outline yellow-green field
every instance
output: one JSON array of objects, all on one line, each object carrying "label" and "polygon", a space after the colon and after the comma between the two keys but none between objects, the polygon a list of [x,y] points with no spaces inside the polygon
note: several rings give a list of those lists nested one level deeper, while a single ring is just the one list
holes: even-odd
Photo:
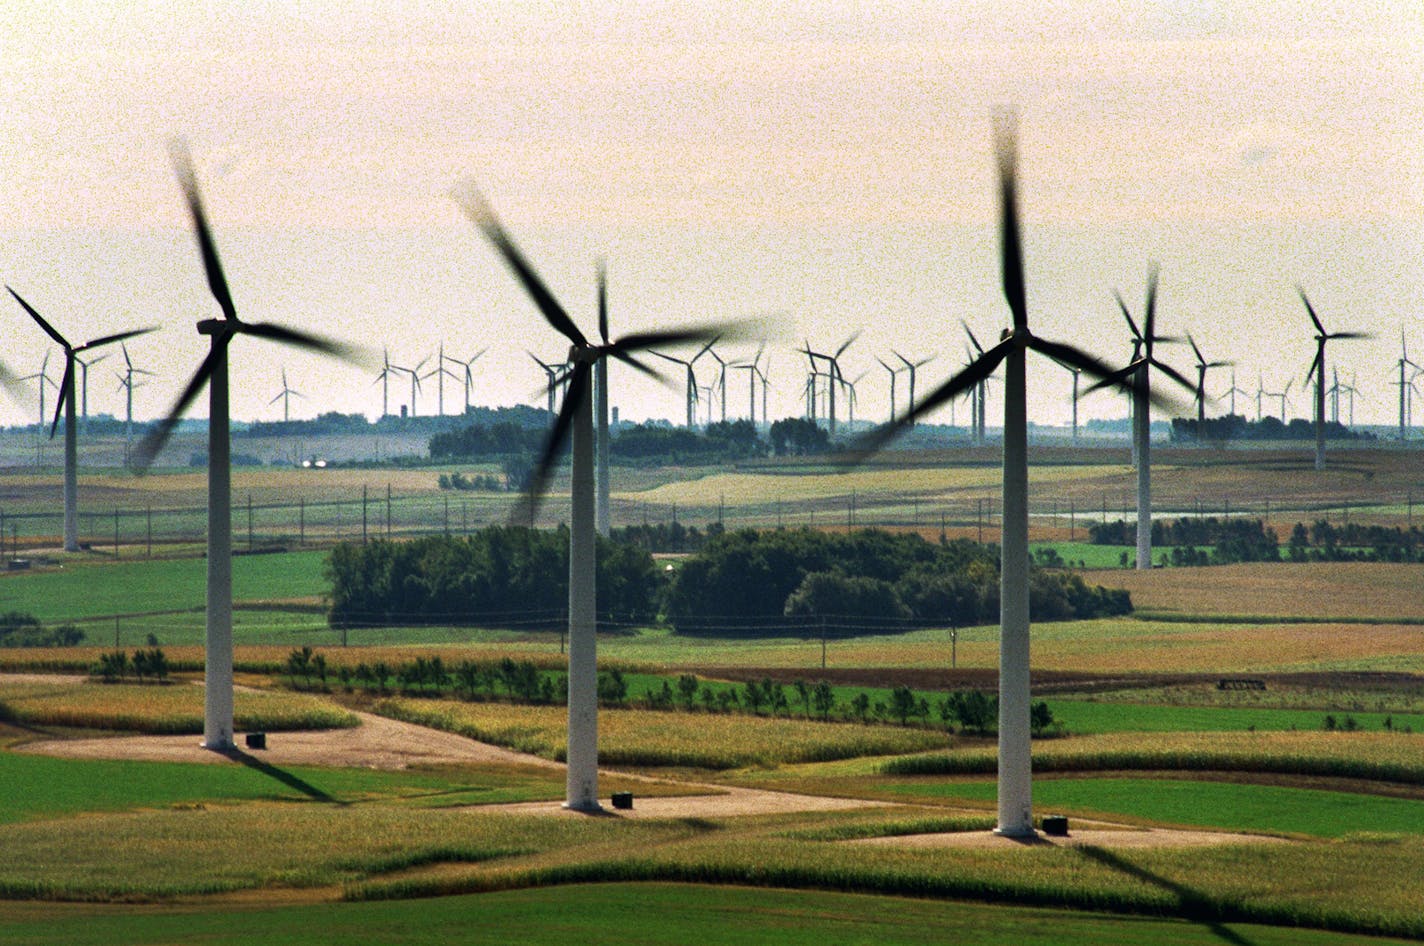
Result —
[{"label": "yellow-green field", "polygon": [[[16,682],[0,679],[0,720],[21,724],[158,733],[201,733],[203,729],[203,689],[183,683],[164,685]],[[234,694],[235,722],[241,730],[280,730],[355,727],[357,717],[313,696],[294,692],[240,690]]]}]

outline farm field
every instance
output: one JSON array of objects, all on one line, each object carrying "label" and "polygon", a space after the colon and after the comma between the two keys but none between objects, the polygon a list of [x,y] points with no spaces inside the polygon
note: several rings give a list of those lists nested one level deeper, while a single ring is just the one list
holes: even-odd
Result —
[{"label": "farm field", "polygon": [[[1104,484],[1128,482],[1120,461],[1038,463],[1035,532],[1068,560],[1099,556],[1088,582],[1128,589],[1138,612],[1128,617],[1040,624],[1033,629],[1034,698],[1045,700],[1057,725],[1034,745],[1036,814],[1067,813],[1073,826],[1068,843],[995,844],[992,823],[994,737],[953,731],[935,714],[902,726],[884,709],[903,683],[931,705],[953,690],[992,689],[998,661],[995,627],[931,628],[905,634],[749,641],[681,637],[661,628],[633,628],[601,636],[600,666],[621,668],[630,686],[625,704],[601,712],[603,793],[631,790],[632,813],[593,820],[561,813],[564,710],[512,704],[508,693],[400,686],[383,695],[341,685],[338,673],[378,662],[527,660],[555,680],[564,662],[559,634],[518,629],[353,628],[341,634],[320,614],[321,548],[240,556],[235,561],[239,727],[269,732],[269,747],[227,758],[199,750],[203,565],[199,559],[57,554],[0,578],[0,607],[71,620],[90,634],[88,647],[0,650],[0,943],[170,942],[178,929],[214,942],[295,941],[293,929],[398,943],[468,934],[472,914],[491,941],[562,941],[593,924],[631,942],[1354,942],[1364,935],[1424,939],[1424,566],[1315,563],[1157,569],[1143,573],[1112,567],[1121,550],[1069,542],[1102,509]],[[997,468],[975,456],[948,468],[830,473],[806,464],[716,472],[691,482],[667,471],[637,471],[625,480],[624,515],[845,527],[853,491],[856,523],[977,537],[981,502],[992,497]],[[1166,451],[1168,500],[1195,514],[1192,489],[1245,506],[1252,487],[1295,467],[1287,455]],[[1363,452],[1335,473],[1338,490],[1302,512],[1404,523],[1409,477],[1391,451]],[[774,680],[790,693],[790,706],[717,712],[643,707],[646,695],[693,673],[712,695]],[[81,675],[108,649],[143,647],[148,633],[162,642],[174,683],[163,687],[85,683]],[[446,500],[429,481],[437,471],[328,471],[345,491],[388,472],[438,532]],[[304,470],[253,474],[254,502],[320,501]],[[315,647],[332,675],[324,687],[284,671],[293,649]],[[812,720],[791,684],[830,683],[834,722]],[[188,497],[202,478],[190,473],[155,475],[130,488]],[[379,753],[360,748],[378,725],[407,728]],[[679,923],[651,932],[639,912],[678,913]],[[994,506],[983,502],[984,538],[993,540]],[[1221,678],[1252,678],[1248,689],[1218,689]],[[1297,521],[1272,500],[1271,522]],[[21,476],[0,477],[0,487],[21,487]]]}]

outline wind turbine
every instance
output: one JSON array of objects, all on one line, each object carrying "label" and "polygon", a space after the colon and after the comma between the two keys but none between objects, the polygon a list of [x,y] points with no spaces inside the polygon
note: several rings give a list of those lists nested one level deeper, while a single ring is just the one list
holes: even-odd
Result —
[{"label": "wind turbine", "polygon": [[47,368],[50,352],[46,350],[40,371],[34,374],[21,377],[19,381],[38,380],[39,414],[38,426],[42,429],[43,423],[47,415],[45,403],[45,387],[47,383],[57,389],[61,386],[47,375]]},{"label": "wind turbine", "polygon": [[904,364],[909,376],[908,397],[908,410],[913,411],[915,400],[916,372],[918,368],[933,360],[933,355],[929,356],[916,362],[912,362],[899,352],[892,350],[895,355]]},{"label": "wind turbine", "polygon": [[1245,396],[1250,393],[1238,387],[1236,381],[1234,368],[1231,374],[1231,385],[1228,394],[1230,398],[1230,412],[1232,416],[1236,416],[1236,407],[1235,398],[1238,393]]},{"label": "wind turbine", "polygon": [[154,331],[152,327],[137,329],[99,337],[78,346],[72,345],[12,288],[7,286],[8,291],[49,337],[61,346],[65,354],[66,362],[50,434],[53,440],[62,411],[65,419],[63,498],[64,496],[64,550],[72,552],[79,552],[77,497],[77,431],[74,368],[80,354],[98,347],[124,341],[128,338]]},{"label": "wind turbine", "polygon": [[192,217],[209,288],[223,315],[198,322],[198,333],[209,337],[211,349],[165,417],[140,443],[136,462],[141,471],[150,467],[182,416],[206,384],[209,392],[207,571],[205,653],[205,700],[204,747],[220,751],[233,750],[233,655],[232,632],[231,537],[232,518],[229,413],[229,343],[239,335],[253,336],[326,354],[347,355],[350,349],[329,340],[276,324],[239,321],[202,203],[199,187],[186,144],[178,140],[172,147],[173,162]]},{"label": "wind turbine", "polygon": [[[987,375],[973,388],[972,425],[973,433],[972,438],[975,445],[981,445],[985,442],[987,432],[986,401]],[[971,363],[984,357],[985,351],[966,322],[961,319],[961,323],[973,347],[970,357]]]},{"label": "wind turbine", "polygon": [[1059,362],[1060,366],[1070,373],[1072,380],[1071,411],[1072,439],[1075,444],[1079,438],[1079,416],[1078,412],[1080,376],[1082,369],[1075,365]]},{"label": "wind turbine", "polygon": [[[1419,366],[1410,359],[1407,353],[1407,344],[1403,330],[1401,330],[1401,355],[1398,361],[1400,397],[1399,402],[1399,438],[1401,442],[1406,439],[1407,405],[1407,395],[1408,387],[1412,385],[1412,378],[1406,383],[1405,374],[1405,367],[1409,366],[1418,370]],[[41,407],[43,404],[43,383],[41,383]]]},{"label": "wind turbine", "polygon": [[383,349],[383,366],[373,383],[382,383],[382,418],[389,415],[388,403],[389,385],[389,378],[394,369],[389,360],[388,349]]},{"label": "wind turbine", "polygon": [[686,428],[691,429],[696,427],[696,410],[700,399],[698,383],[695,372],[695,363],[719,339],[714,335],[691,359],[684,359],[654,351],[649,353],[668,361],[684,366],[686,374],[685,385]]},{"label": "wind turbine", "polygon": [[76,358],[76,363],[80,368],[80,411],[81,425],[87,427],[88,412],[87,407],[87,375],[89,367],[102,361],[110,355],[106,353],[86,361]]},{"label": "wind turbine", "polygon": [[[720,390],[720,400],[721,422],[726,423],[726,373],[728,365],[713,348],[709,346],[707,352],[719,365],[718,377],[713,389]],[[711,390],[709,390],[709,423],[710,425],[711,409],[710,403],[711,395]]]},{"label": "wind turbine", "polygon": [[1282,392],[1276,393],[1265,391],[1263,392],[1265,397],[1280,398],[1280,422],[1284,428],[1286,421],[1286,407],[1288,400],[1288,393],[1293,382],[1289,379],[1286,385]]},{"label": "wind turbine", "polygon": [[423,377],[420,373],[424,366],[429,361],[431,356],[427,355],[413,368],[404,367],[393,364],[389,366],[391,370],[408,373],[411,379],[411,396],[409,417],[413,420],[417,415],[417,393]]},{"label": "wind turbine", "polygon": [[546,408],[549,414],[555,415],[555,404],[558,387],[567,379],[567,366],[562,364],[546,363],[531,352],[528,352],[532,360],[546,373]]},{"label": "wind turbine", "polygon": [[[1139,570],[1151,569],[1151,521],[1150,462],[1151,396],[1150,373],[1153,368],[1158,369],[1189,390],[1195,391],[1190,382],[1174,369],[1156,359],[1153,353],[1155,342],[1171,342],[1176,340],[1155,334],[1155,304],[1158,280],[1157,268],[1154,264],[1149,270],[1142,330],[1136,324],[1120,294],[1115,292],[1115,297],[1137,343],[1141,355],[1118,373],[1121,378],[1131,378],[1133,391],[1133,429],[1137,460],[1137,511],[1136,566]],[[1103,386],[1103,381],[1089,387],[1089,392]]]},{"label": "wind turbine", "polygon": [[[1197,380],[1197,394],[1196,398],[1197,412],[1197,431],[1199,440],[1203,436],[1202,432],[1204,427],[1204,404],[1206,396],[1205,376],[1208,369],[1233,365],[1232,361],[1219,361],[1207,362],[1192,335],[1188,332],[1187,340],[1196,358]],[[1233,376],[1233,390],[1234,388],[1234,374]]]},{"label": "wind turbine", "polygon": [[[507,263],[547,322],[570,341],[568,387],[562,406],[531,479],[527,502],[531,509],[539,502],[565,441],[572,440],[569,601],[568,743],[565,808],[592,813],[601,810],[597,796],[597,720],[595,518],[592,388],[594,370],[597,363],[611,356],[654,378],[658,374],[633,355],[660,346],[705,340],[709,346],[717,337],[714,329],[696,328],[635,333],[611,342],[592,343],[580,330],[520,252],[482,197],[472,189],[456,193],[461,205]],[[600,302],[600,333],[606,329],[606,310]],[[604,298],[601,274],[599,296]]]},{"label": "wind turbine", "polygon": [[269,405],[281,400],[283,405],[283,423],[290,423],[289,404],[289,397],[293,395],[300,397],[305,397],[301,393],[289,387],[284,367],[281,372],[282,382],[282,389],[276,396],[269,401]]},{"label": "wind turbine", "polygon": [[121,342],[121,350],[125,361],[126,369],[124,373],[118,374],[120,386],[126,390],[125,458],[128,463],[129,457],[133,418],[133,391],[137,383],[133,380],[135,374],[154,376],[153,372],[135,368],[126,350],[126,346]]},{"label": "wind turbine", "polygon": [[[472,366],[488,349],[482,348],[467,360],[461,360],[452,356],[446,356],[450,362],[462,366],[463,370],[464,408],[464,413],[468,415],[471,404],[470,399],[473,385]],[[460,377],[457,373],[456,378]]]},{"label": "wind turbine", "polygon": [[1301,299],[1318,333],[1315,337],[1317,344],[1317,353],[1306,376],[1307,384],[1313,375],[1315,379],[1315,470],[1323,470],[1325,465],[1325,350],[1327,341],[1334,339],[1364,339],[1370,337],[1368,334],[1356,332],[1327,332],[1312,306],[1302,287],[1297,287]]},{"label": "wind turbine", "polygon": [[[749,418],[755,429],[756,421],[756,383],[760,372],[759,363],[764,352],[765,342],[762,342],[751,362],[738,362],[733,367],[748,370],[749,400]],[[764,423],[766,418],[762,417]]]},{"label": "wind turbine", "polygon": [[1031,807],[1031,746],[1029,664],[1029,591],[1027,431],[1025,367],[1028,350],[1077,366],[1109,384],[1122,386],[1122,374],[1074,346],[1042,339],[1029,331],[1016,195],[1016,148],[1011,118],[996,120],[996,146],[1001,208],[1001,260],[1003,291],[1013,317],[1012,326],[1004,331],[999,342],[941,385],[913,409],[864,440],[857,454],[863,457],[906,428],[916,418],[973,389],[1002,364],[1005,375],[1003,442],[1003,523],[1002,532],[1000,676],[998,771],[998,834],[1013,837],[1034,836]]},{"label": "wind turbine", "polygon": [[896,414],[896,384],[897,374],[899,369],[894,368],[883,360],[877,356],[876,361],[888,372],[890,383],[889,414],[889,419],[886,423],[893,422]]}]

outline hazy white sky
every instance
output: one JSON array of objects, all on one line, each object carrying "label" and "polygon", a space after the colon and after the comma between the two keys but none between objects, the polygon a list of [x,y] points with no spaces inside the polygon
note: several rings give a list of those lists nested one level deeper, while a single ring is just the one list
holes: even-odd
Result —
[{"label": "hazy white sky", "polygon": [[[996,288],[989,117],[993,106],[1012,102],[1020,110],[1023,207],[1034,327],[1117,359],[1126,349],[1110,290],[1137,302],[1148,260],[1163,262],[1163,327],[1194,330],[1211,357],[1235,357],[1242,387],[1298,385],[1313,352],[1294,285],[1303,282],[1330,327],[1374,327],[1381,337],[1337,354],[1362,380],[1358,419],[1392,420],[1396,395],[1384,376],[1424,302],[1424,7],[1416,2],[881,3],[841,12],[813,3],[30,2],[0,4],[0,275],[76,341],[147,321],[166,329],[132,350],[164,375],[140,393],[141,414],[161,413],[202,355],[192,321],[212,313],[165,145],[174,134],[189,138],[240,314],[344,335],[413,363],[444,341],[461,354],[489,345],[477,401],[529,400],[538,379],[522,348],[556,358],[562,348],[446,195],[455,180],[474,177],[572,312],[590,325],[594,255],[609,257],[615,330],[777,311],[785,339],[828,347],[863,326],[847,374],[875,367],[861,393],[862,413],[883,416],[887,391],[874,356],[898,347],[939,354],[919,383],[938,381],[961,356],[960,317],[990,337],[1005,316]],[[305,414],[321,409],[379,411],[379,391],[365,375],[252,342],[249,362],[235,354],[236,416],[277,416],[280,364],[288,364]],[[14,305],[0,312],[6,365],[36,371],[43,338]],[[627,414],[677,416],[679,397],[624,378]],[[776,416],[794,411],[802,367],[783,354],[774,368]],[[1036,420],[1066,419],[1062,373],[1043,368]],[[121,411],[111,375],[90,410]],[[4,403],[0,422],[29,417],[35,405]],[[738,373],[728,405],[744,412],[744,373]],[[1106,394],[1083,406],[1091,414],[1119,412]]]}]

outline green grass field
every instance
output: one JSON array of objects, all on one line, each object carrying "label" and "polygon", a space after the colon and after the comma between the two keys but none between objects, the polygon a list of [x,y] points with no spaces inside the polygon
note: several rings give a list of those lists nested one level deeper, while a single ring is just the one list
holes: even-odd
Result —
[{"label": "green grass field", "polygon": [[970,942],[984,946],[1148,946],[1216,946],[1224,941],[1262,946],[1342,946],[1359,940],[1349,935],[1239,923],[1224,924],[841,893],[667,884],[599,884],[513,891],[415,901],[232,909],[195,907],[156,913],[151,908],[74,906],[37,913],[21,904],[0,922],[0,945],[17,946],[63,943],[72,946],[157,946],[177,942],[201,942],[210,946],[378,943],[387,946],[443,946],[447,943],[557,945],[583,939],[643,946],[745,946],[824,946],[829,943],[873,943],[877,946],[927,946],[949,942]]},{"label": "green grass field", "polygon": [[[46,624],[104,616],[149,614],[200,608],[205,604],[206,573],[204,560],[191,558],[71,564],[57,570],[0,574],[0,609],[30,612]],[[261,555],[237,555],[233,560],[233,595],[237,602],[268,601],[318,597],[327,590],[322,575],[326,552],[311,551]]]},{"label": "green grass field", "polygon": [[316,800],[342,805],[378,800],[420,805],[437,803],[443,806],[561,798],[563,785],[556,776],[544,778],[500,772],[478,773],[470,771],[398,772],[314,767],[274,768],[249,755],[251,764],[235,765],[106,760],[70,760],[18,753],[2,753],[0,759],[4,790],[0,798],[0,824],[65,817],[84,813],[249,802],[296,802]]}]

